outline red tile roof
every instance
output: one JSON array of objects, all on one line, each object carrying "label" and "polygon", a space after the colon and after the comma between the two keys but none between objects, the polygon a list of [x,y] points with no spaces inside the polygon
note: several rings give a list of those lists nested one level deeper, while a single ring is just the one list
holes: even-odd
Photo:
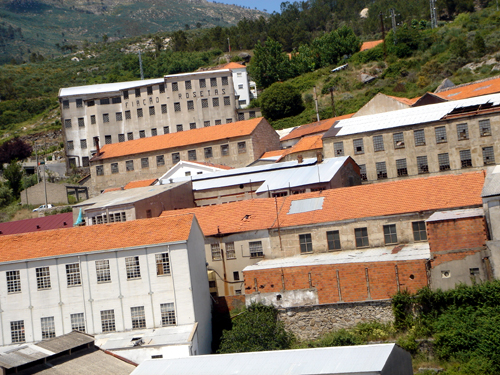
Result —
[{"label": "red tile roof", "polygon": [[286,149],[267,152],[262,155],[261,159],[263,159],[274,156],[281,156],[280,161],[284,157],[290,154],[294,154],[299,152],[303,152],[313,150],[322,149],[323,147],[322,134],[318,135],[315,135],[304,137],[297,142],[294,146]]},{"label": "red tile roof", "polygon": [[308,124],[303,125],[293,130],[286,136],[280,139],[280,141],[284,141],[288,140],[302,137],[308,135],[325,132],[331,128],[335,122],[340,120],[345,119],[352,117],[355,114],[349,114],[336,117]]},{"label": "red tile roof", "polygon": [[18,261],[23,260],[100,251],[174,242],[188,240],[193,220],[193,215],[172,215],[167,218],[152,218],[121,223],[105,224],[70,228],[65,230],[59,229],[33,233],[17,234],[5,236],[0,236],[0,262]]},{"label": "red tile roof", "polygon": [[491,94],[500,92],[500,77],[496,76],[488,79],[460,85],[443,90],[434,94],[444,99],[449,100],[457,100],[469,98],[479,96]]},{"label": "red tile roof", "polygon": [[99,156],[96,155],[92,160],[99,160],[163,150],[204,143],[207,143],[224,139],[241,137],[251,135],[256,128],[261,124],[266,124],[270,126],[266,119],[261,117],[244,121],[190,130],[144,138],[118,143],[104,145],[100,150]]},{"label": "red tile roof", "polygon": [[223,64],[221,68],[227,69],[231,69],[246,68],[246,66],[239,64],[235,62],[231,62],[229,63],[224,65]]},{"label": "red tile roof", "polygon": [[123,190],[123,187],[114,187],[110,188],[106,188],[105,191],[104,189],[102,193],[106,193],[110,192],[115,191]]},{"label": "red tile roof", "polygon": [[234,169],[234,168],[229,166],[207,162],[193,161],[188,161],[191,163],[198,164],[211,167],[227,170]]},{"label": "red tile roof", "polygon": [[383,39],[380,40],[372,41],[363,42],[362,46],[361,47],[360,51],[364,51],[375,47],[383,42]]},{"label": "red tile roof", "polygon": [[145,180],[140,180],[132,181],[126,184],[123,189],[125,190],[128,189],[136,188],[141,187],[145,187],[153,185],[157,180],[158,179],[147,179]]},{"label": "red tile roof", "polygon": [[[277,199],[280,227],[289,227],[379,216],[393,215],[416,212],[478,206],[482,204],[481,193],[484,182],[483,171],[458,175],[447,175],[423,178],[416,178],[343,188],[332,189],[323,191],[289,196]],[[161,217],[167,217],[181,213],[194,213],[206,237],[219,233],[233,233],[272,228],[276,228],[276,204],[274,198],[262,198],[226,204],[163,212]],[[297,200],[324,197],[322,209],[303,213],[288,214],[292,202]]]},{"label": "red tile roof", "polygon": [[387,96],[400,102],[409,106],[413,105],[421,97],[417,97],[412,99],[409,99],[407,98],[394,96],[388,95]]},{"label": "red tile roof", "polygon": [[1,223],[0,224],[0,236],[5,235],[42,231],[60,228],[71,228],[73,225],[73,216],[72,211],[68,213],[65,213],[30,219]]}]

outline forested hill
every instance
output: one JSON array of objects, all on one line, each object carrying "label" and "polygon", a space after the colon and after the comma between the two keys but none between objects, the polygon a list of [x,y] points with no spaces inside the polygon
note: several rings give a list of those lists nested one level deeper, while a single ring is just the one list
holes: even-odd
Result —
[{"label": "forested hill", "polygon": [[163,31],[169,31],[205,28],[220,26],[224,27],[234,25],[242,19],[255,19],[261,17],[268,17],[267,13],[254,9],[204,0],[73,0],[0,0],[0,64],[27,61],[32,53],[48,58],[66,52],[75,51],[83,45],[105,40],[113,40]]}]

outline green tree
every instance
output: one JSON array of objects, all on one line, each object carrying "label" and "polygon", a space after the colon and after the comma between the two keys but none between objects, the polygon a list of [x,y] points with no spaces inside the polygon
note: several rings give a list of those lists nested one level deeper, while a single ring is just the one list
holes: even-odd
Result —
[{"label": "green tree", "polygon": [[21,191],[22,185],[22,179],[23,175],[22,168],[21,164],[16,161],[10,163],[8,167],[4,171],[3,176],[7,181],[7,185],[12,191],[13,196],[16,200],[18,198]]},{"label": "green tree", "polygon": [[273,306],[269,306],[253,303],[240,315],[233,320],[233,325],[232,329],[223,331],[219,353],[233,353],[272,350],[281,350],[290,348],[293,337],[291,333],[287,332],[284,328],[283,323],[278,320],[278,312]]},{"label": "green tree", "polygon": [[336,64],[345,54],[347,56],[359,51],[361,46],[361,40],[355,35],[353,29],[344,26],[313,40],[312,45],[318,59],[317,65],[323,67],[333,64]]},{"label": "green tree", "polygon": [[186,51],[187,49],[188,43],[186,35],[184,31],[180,30],[173,33],[171,40],[172,46],[172,50],[176,52],[179,51]]},{"label": "green tree", "polygon": [[256,83],[259,88],[266,88],[275,82],[285,80],[291,77],[290,60],[286,54],[282,50],[282,45],[278,42],[268,37],[268,38],[264,44],[258,42],[254,50],[254,54],[249,67],[249,73]]},{"label": "green tree", "polygon": [[0,183],[0,207],[3,207],[8,205],[12,200],[12,195],[13,197],[12,191],[7,185],[1,182]]},{"label": "green tree", "polygon": [[288,83],[283,83],[277,82],[272,85],[263,92],[259,99],[263,115],[266,118],[273,121],[279,119],[296,115],[300,113],[304,110],[304,104],[300,92],[295,87]]},{"label": "green tree", "polygon": [[477,54],[481,56],[485,54],[486,50],[486,45],[483,37],[478,33],[477,32],[474,38],[474,49],[477,53]]}]

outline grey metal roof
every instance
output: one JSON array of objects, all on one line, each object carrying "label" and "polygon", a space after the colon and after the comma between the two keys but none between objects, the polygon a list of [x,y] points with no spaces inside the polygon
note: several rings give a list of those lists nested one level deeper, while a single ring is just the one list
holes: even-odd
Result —
[{"label": "grey metal roof", "polygon": [[55,353],[58,353],[81,346],[82,345],[89,344],[94,342],[94,337],[81,332],[73,331],[73,332],[40,342],[36,344],[37,346]]},{"label": "grey metal roof", "polygon": [[323,205],[324,197],[320,197],[318,198],[312,198],[299,200],[295,200],[291,202],[290,208],[287,214],[294,214],[308,212],[316,210],[321,210]]},{"label": "grey metal roof", "polygon": [[215,73],[222,72],[229,72],[232,70],[228,69],[219,69],[217,70],[213,70],[201,71],[193,72],[181,73],[169,75],[165,75],[164,77],[165,79],[169,79],[173,78],[180,77],[195,75],[207,75],[207,74],[211,75]]},{"label": "grey metal roof", "polygon": [[[342,136],[386,129],[438,121],[455,109],[482,104],[491,103],[494,105],[500,105],[500,94],[492,94],[483,96],[422,106],[364,116],[348,118],[340,121],[335,128],[340,128],[336,136]],[[323,138],[328,138],[334,136],[329,130]]]},{"label": "grey metal roof", "polygon": [[67,88],[61,88],[59,92],[59,97],[85,95],[108,93],[113,94],[121,94],[121,90],[129,89],[146,86],[148,85],[164,83],[164,78],[154,78],[156,79],[139,80],[135,81],[131,81],[112,83],[98,84],[92,85],[71,87]]},{"label": "grey metal roof", "polygon": [[500,165],[496,165],[492,170],[491,173],[487,174],[485,180],[481,196],[484,198],[485,197],[500,195]]},{"label": "grey metal roof", "polygon": [[426,221],[427,222],[450,220],[466,218],[484,216],[484,212],[483,208],[477,208],[473,209],[466,209],[446,211],[441,211],[433,213]]},{"label": "grey metal roof", "polygon": [[[390,357],[394,355],[409,355],[394,344],[377,344],[373,345],[334,347],[307,349],[272,351],[213,355],[193,356],[187,358],[147,360],[142,363],[133,371],[131,375],[161,375],[165,374],[173,375],[272,375],[353,374],[383,374],[384,367],[388,362]],[[401,370],[400,374],[409,373]]]},{"label": "grey metal roof", "polygon": [[286,267],[309,266],[336,264],[374,262],[379,262],[426,259],[430,259],[430,249],[428,243],[412,243],[414,244],[399,245],[387,247],[351,250],[344,250],[336,252],[293,256],[295,257],[279,258],[259,261],[258,263],[245,267],[244,271],[268,269]]}]

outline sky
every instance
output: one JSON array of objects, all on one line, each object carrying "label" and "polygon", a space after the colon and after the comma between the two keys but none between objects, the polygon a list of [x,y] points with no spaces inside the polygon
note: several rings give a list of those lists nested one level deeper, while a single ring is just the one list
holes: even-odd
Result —
[{"label": "sky", "polygon": [[[268,13],[272,13],[274,11],[279,12],[281,3],[286,0],[216,0],[219,2],[229,4],[234,4],[249,7],[253,9],[256,8],[260,10],[266,9]],[[210,1],[212,0],[207,0]]]}]

